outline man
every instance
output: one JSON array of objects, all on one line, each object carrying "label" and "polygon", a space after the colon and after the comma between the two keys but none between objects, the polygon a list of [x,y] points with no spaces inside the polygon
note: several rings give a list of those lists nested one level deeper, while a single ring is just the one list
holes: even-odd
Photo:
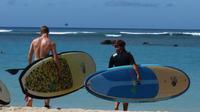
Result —
[{"label": "man", "polygon": [[[59,62],[56,50],[56,45],[53,41],[49,39],[49,30],[47,26],[43,26],[40,28],[40,32],[41,36],[33,40],[30,46],[29,52],[28,55],[28,61],[30,65],[32,63],[32,59],[33,55],[35,56],[35,60],[37,60],[45,57],[49,55],[50,51],[52,53],[54,60],[57,66],[58,72],[59,73],[58,76],[59,78],[60,70],[60,62]],[[25,97],[26,101],[26,106],[31,106],[32,108],[32,101],[33,99],[31,97],[27,96]],[[45,99],[44,104],[45,102],[45,107],[49,108],[50,99],[49,101],[49,99]]]},{"label": "man", "polygon": [[[131,65],[133,65],[133,69],[136,71],[138,84],[139,84],[140,79],[141,81],[141,76],[140,76],[137,64],[136,64],[134,59],[131,53],[126,51],[125,47],[126,43],[122,40],[117,40],[114,42],[114,46],[116,50],[116,53],[113,54],[110,59],[109,64],[109,68],[116,66]],[[126,111],[128,110],[128,104],[127,102],[123,102],[123,110]],[[115,102],[115,110],[118,110],[119,108],[119,106],[120,102]]]}]

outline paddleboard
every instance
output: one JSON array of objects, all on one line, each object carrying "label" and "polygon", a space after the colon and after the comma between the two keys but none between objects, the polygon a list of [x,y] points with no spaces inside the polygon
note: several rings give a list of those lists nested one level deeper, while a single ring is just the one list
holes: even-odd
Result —
[{"label": "paddleboard", "polygon": [[92,73],[96,72],[96,66],[94,61],[90,55],[84,52],[78,51],[72,51],[68,52],[64,52],[59,54],[59,59],[61,63],[61,73],[62,73],[59,80],[57,73],[56,65],[52,57],[52,56],[47,57],[37,61],[33,63],[26,67],[24,71],[21,74],[19,78],[20,83],[23,93],[28,95],[34,98],[42,99],[59,97],[73,92],[83,87],[83,84],[85,77]]},{"label": "paddleboard", "polygon": [[7,85],[3,85],[5,84],[0,80],[0,105],[6,105],[10,103],[10,95],[8,90],[6,86]]},{"label": "paddleboard", "polygon": [[136,74],[133,68],[129,65],[130,66],[122,66],[118,67],[110,68],[106,70],[100,71],[91,75],[87,77],[84,83],[85,86],[87,91],[96,96],[107,100],[123,102],[152,102],[156,101],[165,100],[176,97],[182,94],[189,88],[190,82],[189,77],[182,71],[176,68],[167,66],[156,66],[158,65],[142,66],[144,65],[139,66],[139,71],[141,75],[142,79],[139,84],[136,81]]}]

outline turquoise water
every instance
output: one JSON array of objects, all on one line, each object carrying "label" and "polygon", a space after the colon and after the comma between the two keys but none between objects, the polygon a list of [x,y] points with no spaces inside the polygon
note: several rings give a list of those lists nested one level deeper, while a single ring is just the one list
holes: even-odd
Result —
[{"label": "turquoise water", "polygon": [[[50,37],[57,43],[57,52],[70,51],[83,51],[89,53],[94,59],[96,63],[97,67],[97,71],[102,70],[107,68],[109,59],[114,50],[111,45],[104,45],[100,44],[103,40],[108,39],[114,40],[115,39],[124,39],[127,43],[127,50],[131,52],[134,56],[137,63],[142,64],[156,64],[172,66],[181,69],[189,75],[191,81],[191,85],[188,91],[182,95],[173,99],[163,101],[148,103],[131,103],[128,110],[164,110],[180,112],[196,112],[200,110],[200,96],[199,98],[200,90],[199,83],[200,78],[199,76],[200,70],[199,68],[200,64],[200,31],[188,30],[176,30],[130,29],[88,29],[50,28],[51,33]],[[21,72],[15,75],[12,75],[6,72],[5,69],[12,68],[19,68],[27,66],[27,54],[31,40],[38,36],[37,32],[39,32],[39,28],[14,28],[0,28],[0,78],[7,86],[10,92],[11,96],[11,105],[18,106],[24,106],[24,96],[21,90],[19,83],[18,78]],[[83,88],[83,89],[68,95],[58,98],[52,99],[51,103],[52,107],[73,108],[106,109],[113,109],[114,104],[113,102],[100,99],[94,96],[89,93]],[[34,100],[33,106],[43,106],[43,100]],[[142,44],[146,42],[149,44]]]}]

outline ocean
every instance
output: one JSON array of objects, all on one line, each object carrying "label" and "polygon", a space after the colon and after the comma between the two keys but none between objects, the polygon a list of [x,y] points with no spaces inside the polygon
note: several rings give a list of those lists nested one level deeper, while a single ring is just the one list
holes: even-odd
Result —
[{"label": "ocean", "polygon": [[[161,110],[165,110],[175,112],[196,112],[200,110],[200,96],[199,98],[200,90],[200,68],[200,30],[193,30],[161,29],[126,29],[92,28],[70,28],[67,27],[63,28],[50,28],[50,38],[55,41],[57,48],[57,52],[72,51],[83,51],[88,53],[92,56],[96,63],[97,71],[107,69],[110,56],[115,52],[114,49],[111,45],[104,45],[100,43],[106,40],[122,39],[126,41],[126,49],[133,54],[135,59],[138,64],[155,64],[171,66],[181,69],[190,76],[191,85],[187,92],[180,96],[172,99],[162,101],[147,103],[129,103],[129,110],[148,110],[152,111]],[[5,71],[6,69],[17,68],[22,68],[26,67],[28,63],[27,56],[28,51],[31,41],[39,35],[39,28],[31,27],[0,27],[0,78],[6,85],[10,92],[11,97],[11,101],[10,105],[15,106],[25,106],[24,98],[24,94],[22,93],[18,79],[20,75],[21,71],[16,75],[12,75]],[[52,108],[62,107],[63,108],[74,108],[95,109],[112,110],[114,107],[114,102],[109,101],[98,98],[90,94],[84,88],[80,90],[68,95],[50,100]],[[44,105],[42,100],[34,99],[33,106],[41,107]]]}]

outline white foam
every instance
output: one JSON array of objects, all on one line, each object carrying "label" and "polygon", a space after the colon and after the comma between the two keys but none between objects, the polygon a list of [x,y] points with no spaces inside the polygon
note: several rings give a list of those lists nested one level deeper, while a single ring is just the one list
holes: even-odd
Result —
[{"label": "white foam", "polygon": [[78,32],[50,32],[49,34],[61,35],[68,34],[78,34]]},{"label": "white foam", "polygon": [[158,35],[171,34],[168,32],[119,32],[122,34],[126,34],[139,35]]},{"label": "white foam", "polygon": [[184,32],[183,34],[196,36],[200,36],[200,32]]},{"label": "white foam", "polygon": [[11,32],[13,30],[10,30],[0,29],[0,32]]},{"label": "white foam", "polygon": [[108,37],[121,37],[121,34],[105,34],[107,38]]},{"label": "white foam", "polygon": [[135,35],[189,35],[196,36],[200,36],[200,32],[119,32],[122,34]]},{"label": "white foam", "polygon": [[92,34],[97,32],[92,32],[84,31],[79,33],[88,34]]},{"label": "white foam", "polygon": [[97,32],[92,32],[84,31],[82,32],[51,32],[48,34],[60,35],[73,34],[82,34],[80,33],[85,34],[92,34]]}]

